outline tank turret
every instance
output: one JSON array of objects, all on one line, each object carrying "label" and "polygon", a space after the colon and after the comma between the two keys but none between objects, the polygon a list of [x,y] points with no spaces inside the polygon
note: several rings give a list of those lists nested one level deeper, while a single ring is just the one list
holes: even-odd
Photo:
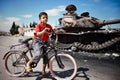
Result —
[{"label": "tank turret", "polygon": [[80,28],[84,27],[82,28],[95,29],[99,29],[104,26],[107,25],[111,24],[115,24],[120,23],[120,19],[108,20],[102,20],[92,17],[81,17],[80,19],[76,20],[76,25],[73,27],[82,27]]},{"label": "tank turret", "polygon": [[[61,24],[62,27],[78,27],[82,28],[95,29],[99,29],[104,26],[110,24],[115,24],[120,23],[120,19],[108,20],[101,20],[94,17],[90,17],[89,14],[89,12],[84,12],[84,14],[83,12],[79,18],[78,18],[79,17],[75,14],[66,14],[62,17],[64,18],[60,18],[61,20],[60,24]],[[77,19],[76,17],[77,16]]]}]

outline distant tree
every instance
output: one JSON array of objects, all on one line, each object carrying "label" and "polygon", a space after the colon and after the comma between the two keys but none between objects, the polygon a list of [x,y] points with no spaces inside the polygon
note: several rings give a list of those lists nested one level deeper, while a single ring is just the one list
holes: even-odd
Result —
[{"label": "distant tree", "polygon": [[33,22],[33,27],[35,28],[37,24],[36,22]]},{"label": "distant tree", "polygon": [[13,35],[20,33],[18,31],[19,26],[15,24],[15,23],[14,21],[10,30],[10,33]]},{"label": "distant tree", "polygon": [[33,23],[30,23],[30,28],[35,28],[37,24],[37,23],[33,21]]},{"label": "distant tree", "polygon": [[25,28],[25,25],[23,23],[23,28]]},{"label": "distant tree", "polygon": [[26,28],[28,28],[28,25],[26,23]]},{"label": "distant tree", "polygon": [[30,24],[30,28],[34,27],[33,26],[31,22]]}]

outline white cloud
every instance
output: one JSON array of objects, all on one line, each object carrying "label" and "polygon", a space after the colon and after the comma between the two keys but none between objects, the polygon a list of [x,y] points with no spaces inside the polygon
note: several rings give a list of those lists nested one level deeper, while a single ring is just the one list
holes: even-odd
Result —
[{"label": "white cloud", "polygon": [[30,14],[25,14],[27,15],[22,15],[22,17],[27,18],[31,18],[33,16]]},{"label": "white cloud", "polygon": [[21,18],[13,17],[7,17],[6,20],[10,22],[17,21],[21,20],[19,19]]},{"label": "white cloud", "polygon": [[50,15],[48,16],[55,16],[59,15],[59,13],[65,10],[65,6],[58,6],[58,7],[48,10],[44,11],[46,12]]},{"label": "white cloud", "polygon": [[14,17],[8,17],[6,18],[0,17],[0,31],[7,31],[7,33],[10,29],[14,21],[17,25],[21,26],[20,18]]}]

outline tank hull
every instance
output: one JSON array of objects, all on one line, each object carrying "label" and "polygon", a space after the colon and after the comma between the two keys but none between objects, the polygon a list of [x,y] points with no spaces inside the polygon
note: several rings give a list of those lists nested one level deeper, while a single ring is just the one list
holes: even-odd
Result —
[{"label": "tank hull", "polygon": [[109,29],[105,30],[107,29],[91,30],[82,30],[78,32],[76,31],[78,30],[74,30],[77,32],[69,32],[71,31],[67,29],[68,31],[63,33],[59,33],[57,38],[59,45],[58,43],[59,48],[64,49],[70,49],[74,51],[80,51],[78,50],[89,51],[98,51],[103,50],[107,49],[106,50],[111,47],[114,48],[115,51],[120,52],[120,29]]}]

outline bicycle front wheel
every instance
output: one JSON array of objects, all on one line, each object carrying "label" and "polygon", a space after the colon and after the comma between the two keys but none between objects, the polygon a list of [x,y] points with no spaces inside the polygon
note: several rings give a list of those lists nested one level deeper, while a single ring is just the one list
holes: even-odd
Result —
[{"label": "bicycle front wheel", "polygon": [[4,66],[6,71],[8,74],[8,75],[13,76],[21,76],[25,71],[26,58],[22,56],[22,54],[20,52],[16,51],[10,51],[5,58],[4,62]]},{"label": "bicycle front wheel", "polygon": [[63,53],[59,53],[58,55],[57,53],[57,57],[60,57],[61,61],[64,66],[64,68],[61,68],[59,67],[57,62],[55,56],[52,57],[49,62],[49,67],[52,77],[53,77],[58,80],[69,80],[73,79],[76,75],[77,71],[77,65],[75,60],[71,55]]}]

